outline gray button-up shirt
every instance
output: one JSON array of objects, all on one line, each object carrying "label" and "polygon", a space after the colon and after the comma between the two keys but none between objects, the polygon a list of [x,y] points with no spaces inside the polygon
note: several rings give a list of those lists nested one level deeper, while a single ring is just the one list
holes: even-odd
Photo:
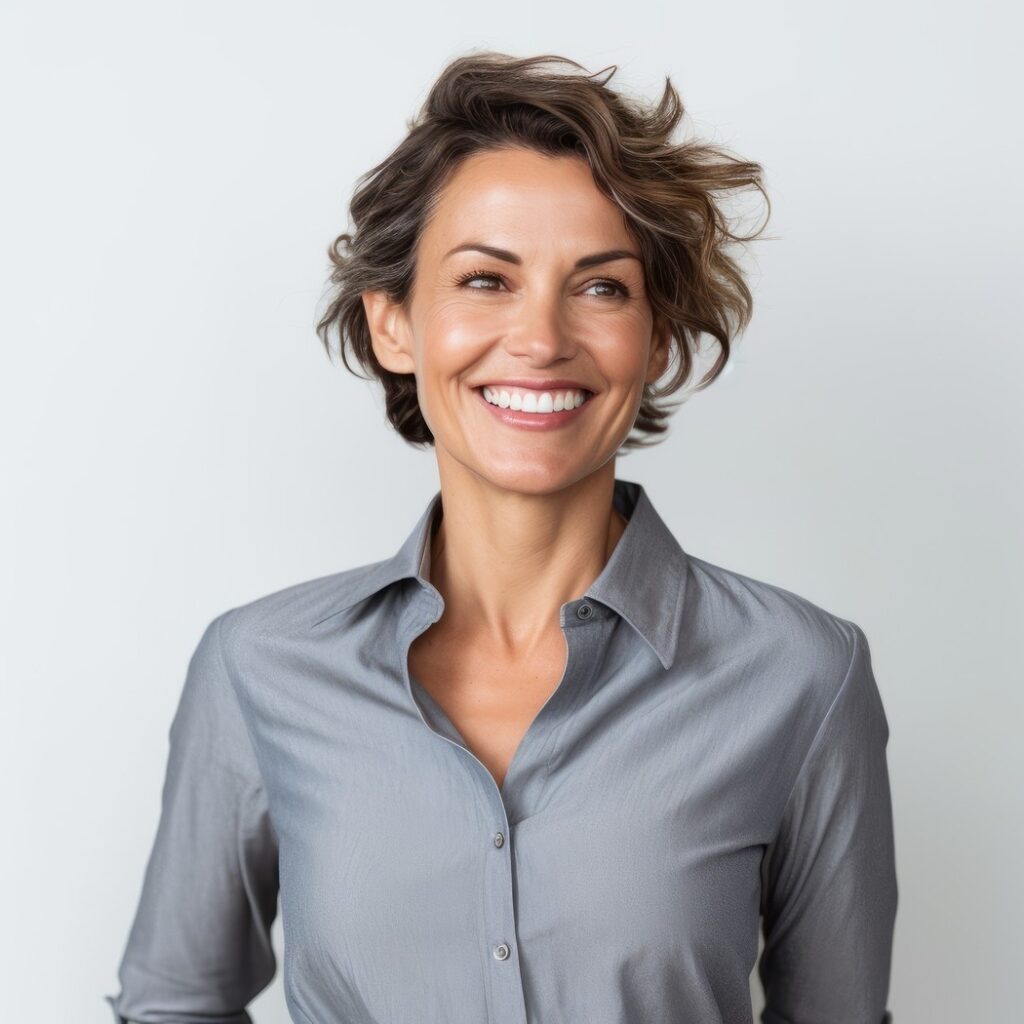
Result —
[{"label": "gray button-up shirt", "polygon": [[443,508],[437,491],[394,557],[296,585],[224,612],[208,625],[192,657],[173,722],[159,824],[119,974],[121,992],[106,998],[119,1022],[245,1024],[248,1002],[269,984],[278,967],[269,933],[281,900],[285,996],[296,1024],[750,1024],[750,981],[762,928],[766,947],[757,966],[766,994],[765,1024],[880,1024],[885,1020],[897,892],[887,754],[888,727],[862,628],[786,590],[684,553],[640,484],[616,479],[613,501],[629,522],[604,569],[583,595],[559,608],[568,651],[563,677],[529,726],[500,786],[408,668],[408,647],[443,614],[444,600],[429,581],[430,529]]}]

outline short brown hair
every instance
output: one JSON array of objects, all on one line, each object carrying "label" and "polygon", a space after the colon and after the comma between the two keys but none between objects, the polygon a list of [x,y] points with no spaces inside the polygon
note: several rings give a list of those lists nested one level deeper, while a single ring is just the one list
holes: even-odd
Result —
[{"label": "short brown hair", "polygon": [[383,160],[360,177],[349,210],[355,233],[341,233],[327,249],[331,265],[329,306],[315,328],[329,355],[331,330],[337,331],[342,362],[353,373],[346,350],[383,386],[389,422],[412,445],[431,445],[434,438],[420,411],[414,375],[388,372],[376,359],[361,297],[364,291],[383,290],[393,302],[406,302],[414,280],[416,247],[428,217],[455,168],[470,154],[511,145],[528,147],[549,155],[576,155],[588,160],[596,185],[623,210],[628,227],[641,249],[647,290],[655,317],[670,325],[679,359],[667,383],[646,385],[633,429],[622,449],[657,443],[643,436],[665,433],[670,410],[656,400],[677,391],[689,378],[703,333],[717,339],[719,350],[715,363],[692,390],[705,389],[725,367],[732,340],[749,324],[753,298],[730,246],[757,238],[765,226],[746,236],[734,233],[718,197],[753,187],[770,203],[762,182],[762,167],[702,140],[670,141],[685,111],[669,78],[656,106],[626,99],[606,86],[617,65],[592,74],[568,58],[551,55],[521,58],[489,51],[460,56],[444,67],[401,143]]}]

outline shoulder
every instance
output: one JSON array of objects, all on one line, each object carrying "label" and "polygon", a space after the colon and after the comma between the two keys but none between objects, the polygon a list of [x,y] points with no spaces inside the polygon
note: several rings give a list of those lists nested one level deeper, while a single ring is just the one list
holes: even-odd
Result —
[{"label": "shoulder", "polygon": [[756,667],[758,676],[768,680],[778,697],[824,713],[841,689],[861,651],[866,658],[866,640],[859,625],[803,595],[776,584],[688,555],[689,582],[687,598],[694,594],[687,623],[694,636],[700,637],[711,658],[737,658]]},{"label": "shoulder", "polygon": [[220,613],[211,624],[220,635],[224,650],[232,660],[240,652],[270,640],[281,641],[308,636],[317,625],[346,611],[379,586],[388,560],[381,560],[295,583],[259,596]]}]

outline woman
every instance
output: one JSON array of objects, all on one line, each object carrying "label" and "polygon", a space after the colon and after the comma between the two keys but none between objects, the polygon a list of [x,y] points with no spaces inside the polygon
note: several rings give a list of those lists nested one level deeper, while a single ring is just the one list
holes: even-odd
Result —
[{"label": "woman", "polygon": [[207,628],[192,658],[174,724],[159,827],[112,1005],[117,1020],[239,1022],[277,970],[269,933],[281,897],[287,1006],[298,1024],[751,1021],[750,977],[756,963],[765,991],[764,1022],[883,1022],[897,897],[886,753],[888,730],[863,630],[802,597],[684,553],[640,484],[615,478],[615,455],[666,429],[657,400],[686,381],[702,333],[720,342],[713,380],[750,313],[750,294],[726,246],[733,241],[717,197],[744,188],[762,189],[759,167],[701,143],[668,141],[683,112],[671,84],[655,109],[628,102],[570,61],[486,53],[459,58],[444,70],[402,144],[364,179],[351,206],[356,229],[332,246],[334,298],[318,328],[326,343],[332,330],[384,387],[389,420],[409,443],[434,447],[441,486],[393,557],[296,585],[221,614]]}]

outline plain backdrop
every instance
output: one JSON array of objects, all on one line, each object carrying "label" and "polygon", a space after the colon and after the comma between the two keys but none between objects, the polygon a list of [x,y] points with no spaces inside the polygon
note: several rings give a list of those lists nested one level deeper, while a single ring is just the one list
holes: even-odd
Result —
[{"label": "plain backdrop", "polygon": [[[312,329],[324,295],[327,244],[345,227],[354,180],[392,150],[445,62],[472,49],[565,54],[595,71],[617,63],[611,86],[655,99],[669,75],[688,110],[684,133],[698,133],[763,164],[774,210],[767,234],[748,257],[757,310],[725,377],[681,406],[661,446],[619,459],[616,475],[642,482],[685,550],[797,592],[865,629],[887,715],[900,893],[890,1004],[897,1024],[1020,1020],[1024,848],[1022,728],[1022,360],[1018,314],[1022,217],[1015,5],[927,3],[466,3],[401,7],[329,3],[6,3],[1,23],[3,366],[0,376],[3,714],[0,718],[4,904],[0,1017],[104,1023],[157,821],[170,723],[192,649],[215,614],[290,584],[389,556],[405,537],[437,485],[433,454],[408,448],[385,422],[381,395],[328,358]],[[280,973],[250,1007],[259,1024],[286,1023]]]}]

